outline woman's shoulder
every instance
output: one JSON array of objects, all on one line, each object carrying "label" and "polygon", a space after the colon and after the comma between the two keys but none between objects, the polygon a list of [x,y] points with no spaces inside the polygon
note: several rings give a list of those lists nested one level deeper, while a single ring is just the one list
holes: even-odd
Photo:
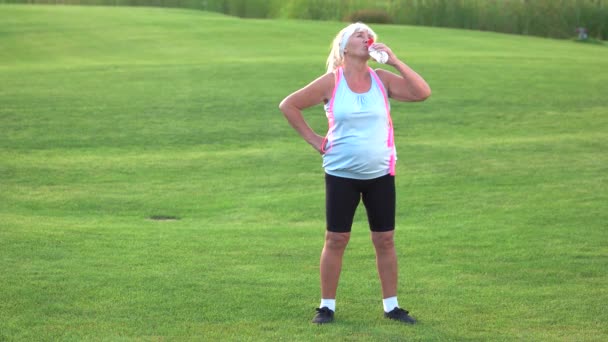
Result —
[{"label": "woman's shoulder", "polygon": [[319,87],[323,89],[326,94],[328,94],[329,98],[333,92],[335,85],[336,75],[339,71],[335,71],[333,72],[329,72],[323,75],[319,76],[315,82],[316,83],[317,83]]},{"label": "woman's shoulder", "polygon": [[325,77],[325,82],[331,83],[332,85],[339,76],[342,75],[341,70],[342,69],[336,69],[335,71],[326,73],[326,74],[321,77]]},{"label": "woman's shoulder", "polygon": [[314,80],[311,83],[315,84],[324,85],[326,86],[330,84],[334,85],[333,84],[335,78],[335,74],[337,71],[333,72],[329,72],[319,76]]},{"label": "woman's shoulder", "polygon": [[385,88],[386,88],[388,83],[391,72],[381,68],[378,68],[374,69],[370,68],[378,77],[378,79],[382,82],[382,86]]},{"label": "woman's shoulder", "polygon": [[333,93],[334,87],[334,83],[335,73],[331,72],[319,76],[308,84],[307,86],[301,89],[305,94],[309,94],[312,96],[318,96],[322,98],[326,102],[330,99]]},{"label": "woman's shoulder", "polygon": [[388,71],[381,68],[371,68],[371,67],[369,68],[379,76],[382,76],[386,74],[387,72]]}]

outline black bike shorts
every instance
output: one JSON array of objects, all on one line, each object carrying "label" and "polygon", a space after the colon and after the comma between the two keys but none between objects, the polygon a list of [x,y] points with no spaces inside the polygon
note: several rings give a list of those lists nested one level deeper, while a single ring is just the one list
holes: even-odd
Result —
[{"label": "black bike shorts", "polygon": [[325,174],[326,190],[326,216],[327,230],[333,232],[350,232],[356,210],[361,199],[362,199],[366,209],[370,230],[376,232],[394,231],[395,221],[396,197],[394,176],[389,174],[375,179],[363,180],[339,177]]}]

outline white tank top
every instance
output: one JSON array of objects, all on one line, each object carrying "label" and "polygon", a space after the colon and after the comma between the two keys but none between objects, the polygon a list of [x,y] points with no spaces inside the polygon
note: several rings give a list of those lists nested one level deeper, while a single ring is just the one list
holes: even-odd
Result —
[{"label": "white tank top", "polygon": [[343,69],[339,67],[336,71],[336,81],[332,97],[325,107],[329,128],[324,145],[323,166],[326,173],[334,176],[358,179],[371,179],[380,177],[389,173],[394,175],[394,165],[396,160],[392,126],[390,115],[390,105],[383,85],[374,70],[369,68],[371,79],[371,87],[366,93],[355,93],[349,87],[343,75]]}]

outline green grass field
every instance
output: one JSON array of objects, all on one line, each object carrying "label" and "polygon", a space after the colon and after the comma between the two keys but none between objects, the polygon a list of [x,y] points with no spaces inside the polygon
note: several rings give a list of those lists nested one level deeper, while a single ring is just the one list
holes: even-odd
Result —
[{"label": "green grass field", "polygon": [[[382,318],[381,293],[363,207],[358,211],[341,278],[335,324],[320,327],[309,324],[319,300],[318,263],[324,232],[324,188],[320,158],[289,126],[276,106],[284,96],[322,74],[331,39],[346,23],[329,22],[244,20],[196,11],[163,9],[0,5],[0,341],[82,340],[397,341],[607,341],[608,333],[608,51],[606,46],[479,32],[400,26],[373,26],[380,38],[430,83],[434,95],[424,103],[392,103],[399,159],[397,170],[398,204],[396,243],[400,260],[400,303],[421,321],[417,326],[404,326]],[[306,111],[307,119],[321,134],[327,126],[321,106]],[[175,216],[178,220],[154,221],[153,215]]]}]

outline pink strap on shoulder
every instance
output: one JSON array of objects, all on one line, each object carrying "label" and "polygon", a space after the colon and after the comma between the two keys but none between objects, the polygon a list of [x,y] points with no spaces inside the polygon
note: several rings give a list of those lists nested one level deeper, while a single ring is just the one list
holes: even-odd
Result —
[{"label": "pink strap on shoulder", "polygon": [[332,147],[332,141],[328,149],[325,149],[325,146],[330,136],[333,132],[334,126],[334,116],[333,111],[335,96],[342,74],[342,66],[335,70],[335,83],[331,98],[330,98],[327,112],[328,124],[328,131],[326,135],[323,140],[321,148],[323,153],[327,153]]},{"label": "pink strap on shoulder", "polygon": [[389,162],[389,173],[394,176],[396,172],[396,160],[394,144],[394,133],[391,115],[390,114],[390,106],[387,93],[385,88],[383,84],[374,70],[370,66],[369,68],[370,74],[374,77],[383,95],[385,102],[385,106],[388,119],[388,135],[387,146],[392,149]]}]

